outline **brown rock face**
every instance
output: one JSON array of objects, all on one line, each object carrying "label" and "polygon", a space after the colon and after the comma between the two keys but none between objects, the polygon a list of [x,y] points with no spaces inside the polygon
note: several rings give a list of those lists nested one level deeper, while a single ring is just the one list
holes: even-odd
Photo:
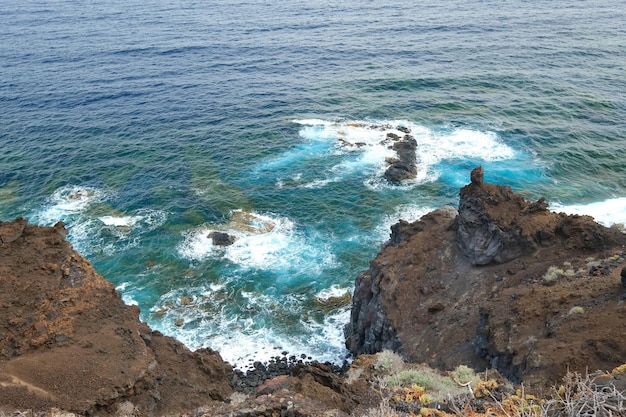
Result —
[{"label": "brown rock face", "polygon": [[214,400],[222,400],[232,392],[226,377],[230,370],[217,353],[210,350],[192,352],[179,342],[152,331],[138,319],[139,309],[124,304],[113,286],[96,273],[86,260],[76,253],[64,239],[66,233],[63,224],[47,227],[32,226],[21,220],[0,223],[0,233],[4,237],[0,246],[0,410],[29,409],[36,411],[54,407],[83,414],[115,414],[120,410],[137,415],[164,414],[194,409]]},{"label": "brown rock face", "polygon": [[544,199],[529,203],[508,187],[485,183],[477,179],[461,190],[459,209],[456,217],[447,209],[436,210],[414,223],[401,221],[393,227],[390,240],[356,281],[351,320],[346,329],[347,346],[354,354],[371,353],[387,348],[401,352],[408,359],[447,370],[464,363],[478,369],[493,367],[512,380],[542,389],[558,382],[567,369],[582,372],[614,368],[626,359],[626,325],[620,271],[624,267],[626,235],[595,223],[591,217],[549,212]]}]

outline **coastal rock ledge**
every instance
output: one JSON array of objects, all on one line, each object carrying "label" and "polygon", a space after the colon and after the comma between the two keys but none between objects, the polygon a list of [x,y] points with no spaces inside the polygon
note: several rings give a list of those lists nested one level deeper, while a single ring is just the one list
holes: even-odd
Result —
[{"label": "coastal rock ledge", "polygon": [[84,415],[171,415],[194,410],[212,401],[222,401],[232,393],[228,377],[231,369],[214,350],[204,349],[192,352],[181,343],[152,330],[138,319],[139,308],[125,305],[112,285],[97,274],[86,260],[76,253],[65,239],[66,231],[62,222],[50,227],[29,226],[24,218],[10,222],[0,222],[0,414],[17,410],[48,410],[53,407]]},{"label": "coastal rock ledge", "polygon": [[477,369],[494,368],[514,382],[541,389],[551,387],[569,370],[580,372],[612,369],[626,359],[626,310],[620,272],[624,266],[626,237],[620,230],[599,225],[590,216],[574,216],[550,211],[543,198],[530,203],[507,186],[484,183],[482,168],[477,168],[471,175],[471,183],[461,189],[458,211],[450,206],[434,211],[411,223],[402,220],[391,228],[391,235],[367,270],[360,273],[356,280],[350,321],[345,327],[346,345],[353,354],[373,353],[388,349],[401,353],[408,361],[422,363],[441,369],[452,369],[462,363]]}]

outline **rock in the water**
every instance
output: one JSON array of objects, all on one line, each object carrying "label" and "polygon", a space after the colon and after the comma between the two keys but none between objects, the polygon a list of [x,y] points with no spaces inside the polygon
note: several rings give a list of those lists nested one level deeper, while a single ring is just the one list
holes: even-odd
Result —
[{"label": "rock in the water", "polygon": [[218,246],[227,246],[232,245],[235,241],[237,239],[233,236],[223,232],[216,231],[209,233],[208,237],[212,239],[212,241],[213,245]]},{"label": "rock in the water", "polygon": [[324,310],[329,311],[333,310],[349,305],[352,297],[351,292],[347,292],[340,296],[333,296],[326,298],[315,297],[314,302],[316,306]]},{"label": "rock in the water", "polygon": [[395,183],[399,183],[405,180],[415,178],[417,174],[417,163],[416,154],[417,142],[411,135],[407,134],[401,139],[394,142],[393,147],[399,157],[391,161],[391,165],[387,169],[384,176],[388,181]]}]

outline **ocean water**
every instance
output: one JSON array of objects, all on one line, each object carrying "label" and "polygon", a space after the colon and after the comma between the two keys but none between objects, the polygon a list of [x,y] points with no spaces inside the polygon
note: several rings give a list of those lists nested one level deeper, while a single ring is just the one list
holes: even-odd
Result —
[{"label": "ocean water", "polygon": [[[458,202],[458,189],[469,181],[469,170],[483,164],[487,181],[508,184],[531,200],[544,196],[556,210],[593,215],[606,226],[626,220],[626,1],[547,1],[313,1],[267,2],[256,0],[195,1],[73,0],[0,2],[0,220],[26,215],[35,224],[67,223],[70,243],[122,292],[125,302],[141,306],[141,317],[154,328],[178,338],[193,349],[209,346],[238,368],[288,351],[338,363],[346,357],[342,329],[350,316],[347,300],[358,272],[366,268],[398,219],[415,220],[432,209]],[[399,128],[409,128],[417,141],[418,178],[399,186],[384,181],[385,159],[394,154],[379,142]],[[208,235],[217,230],[237,237],[233,246],[215,247]]]}]

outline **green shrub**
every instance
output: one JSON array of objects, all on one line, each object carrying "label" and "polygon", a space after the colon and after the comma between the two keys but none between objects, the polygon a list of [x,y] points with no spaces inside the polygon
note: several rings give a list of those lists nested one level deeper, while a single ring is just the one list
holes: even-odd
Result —
[{"label": "green shrub", "polygon": [[434,371],[427,369],[419,370],[413,369],[409,369],[387,377],[386,381],[390,388],[394,388],[409,387],[413,385],[418,385],[426,389],[432,388]]},{"label": "green shrub", "polygon": [[473,370],[465,365],[460,365],[451,373],[454,379],[460,384],[466,384],[472,382],[472,385],[476,384],[479,380],[479,379]]},{"label": "green shrub", "polygon": [[543,283],[546,285],[551,285],[555,284],[558,279],[565,275],[565,271],[562,269],[555,266],[550,266],[547,271],[543,277]]},{"label": "green shrub", "polygon": [[375,371],[386,373],[392,373],[394,374],[400,372],[404,366],[404,362],[400,355],[390,350],[384,350],[378,353],[374,367]]},{"label": "green shrub", "polygon": [[419,369],[409,369],[390,376],[386,378],[386,382],[392,390],[418,385],[426,390],[430,398],[434,401],[441,401],[445,399],[450,395],[455,396],[468,393],[468,389],[459,385],[448,376],[442,375],[430,368],[423,368]]}]

